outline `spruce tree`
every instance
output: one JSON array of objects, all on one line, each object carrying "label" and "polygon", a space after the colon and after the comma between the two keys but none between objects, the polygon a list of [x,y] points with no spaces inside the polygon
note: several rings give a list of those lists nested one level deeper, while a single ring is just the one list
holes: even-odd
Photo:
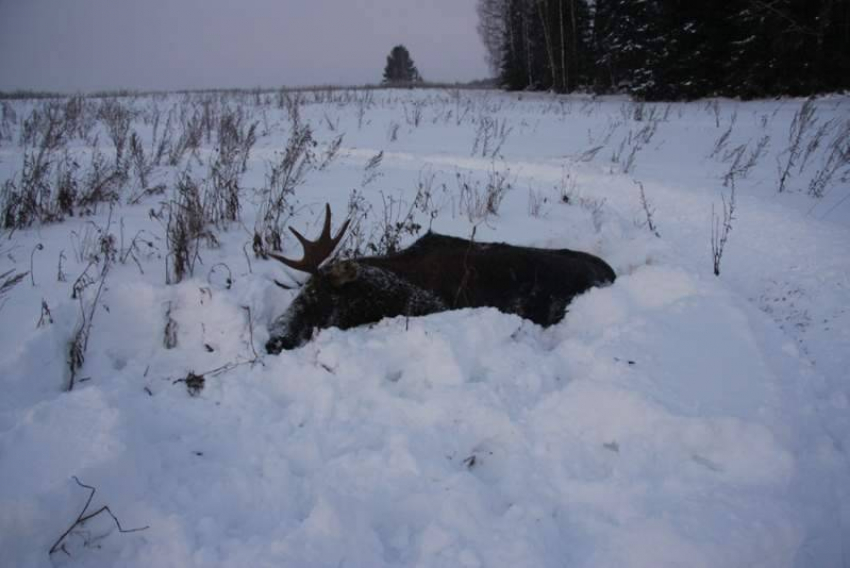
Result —
[{"label": "spruce tree", "polygon": [[423,81],[407,49],[404,45],[397,45],[391,51],[387,58],[386,64],[383,75],[383,82],[386,84],[399,83],[417,83]]},{"label": "spruce tree", "polygon": [[529,43],[527,35],[528,28],[527,21],[528,15],[526,9],[528,3],[524,0],[507,0],[506,22],[503,40],[499,74],[499,81],[502,87],[508,90],[522,90],[528,88],[531,84]]}]

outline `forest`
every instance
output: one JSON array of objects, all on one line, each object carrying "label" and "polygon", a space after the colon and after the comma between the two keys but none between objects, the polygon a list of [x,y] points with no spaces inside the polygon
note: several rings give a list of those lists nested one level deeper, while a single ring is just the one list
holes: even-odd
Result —
[{"label": "forest", "polygon": [[643,100],[688,100],[711,96],[733,96],[747,99],[786,95],[799,96],[847,90],[850,85],[850,0],[740,0],[693,2],[667,0],[478,0],[478,31],[486,47],[489,62],[502,88],[509,90],[540,90],[560,92],[626,93]]}]

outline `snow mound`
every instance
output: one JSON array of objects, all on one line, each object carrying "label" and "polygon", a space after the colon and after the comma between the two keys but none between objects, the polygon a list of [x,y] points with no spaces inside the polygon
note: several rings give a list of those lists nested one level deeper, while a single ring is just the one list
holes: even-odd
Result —
[{"label": "snow mound", "polygon": [[[386,566],[609,565],[786,566],[802,537],[801,522],[785,492],[795,474],[795,459],[771,431],[779,404],[771,396],[775,381],[734,305],[717,289],[676,269],[648,266],[575,300],[564,322],[548,330],[491,309],[453,311],[421,318],[384,320],[368,329],[326,330],[304,348],[208,378],[199,397],[189,397],[184,386],[152,382],[152,397],[143,391],[137,373],[154,349],[142,331],[134,341],[114,340],[101,350],[122,364],[106,387],[82,385],[73,394],[37,405],[2,436],[2,474],[6,480],[4,538],[15,541],[26,535],[55,533],[68,519],[52,518],[53,501],[68,502],[67,471],[99,486],[105,502],[117,499],[152,531],[110,539],[124,565],[217,565]],[[212,337],[229,325],[235,311],[225,303],[207,300],[206,329]],[[115,318],[133,317],[144,329],[145,313],[159,299],[129,286],[137,305]],[[91,563],[106,561],[107,551],[85,554]],[[122,471],[121,484],[107,481],[113,467]]]}]

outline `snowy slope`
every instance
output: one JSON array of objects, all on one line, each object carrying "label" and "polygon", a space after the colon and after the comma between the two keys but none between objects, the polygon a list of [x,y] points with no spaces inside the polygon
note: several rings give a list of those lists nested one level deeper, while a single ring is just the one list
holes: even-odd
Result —
[{"label": "snowy slope", "polygon": [[[151,175],[167,192],[126,203],[138,188],[132,175],[113,209],[101,204],[95,214],[3,233],[1,270],[32,271],[4,297],[0,319],[0,566],[614,566],[797,567],[850,565],[850,312],[850,191],[845,170],[834,175],[820,199],[806,190],[828,159],[828,134],[804,158],[804,146],[781,194],[777,189],[799,100],[642,105],[616,99],[444,91],[308,92],[298,107],[299,121],[312,126],[319,153],[343,133],[340,152],[325,170],[312,169],[291,198],[292,225],[314,235],[327,200],[338,223],[358,193],[363,237],[375,241],[393,222],[484,241],[585,250],[605,258],[619,275],[616,283],[576,298],[562,323],[547,329],[491,309],[453,311],[420,318],[398,318],[350,331],[325,330],[303,348],[269,357],[262,352],[269,326],[298,292],[280,290],[272,280],[292,281],[280,264],[255,258],[250,247],[263,187],[293,130],[292,110],[272,94],[224,94],[217,104],[238,106],[260,125],[243,177],[241,221],[214,228],[218,246],[202,245],[193,277],[167,286],[168,247],[161,207],[184,171],[203,180],[217,148],[213,137],[175,166],[157,166]],[[68,346],[98,288],[90,285],[74,300],[71,291],[110,233],[118,251],[97,302],[83,364],[69,393]],[[735,216],[718,278],[712,273],[711,215],[730,199],[732,185],[723,183],[738,154],[749,157],[764,137],[768,140],[750,169],[735,174]],[[12,135],[0,142],[0,180],[21,180],[23,120],[38,103],[16,100]],[[809,144],[822,124],[833,136],[850,116],[850,98],[815,100],[817,122],[805,136]],[[176,96],[123,100],[138,111],[132,127],[148,147],[154,134],[144,115],[155,107],[179,109],[192,101]],[[89,513],[107,504],[124,529],[149,528],[122,534],[105,513],[73,529],[53,555],[47,552],[78,517],[89,493],[72,478],[97,489]],[[471,217],[469,203],[500,178],[509,188],[495,214]],[[93,158],[84,140],[67,143],[84,170]],[[637,181],[642,183],[658,236],[649,231]],[[104,131],[98,143],[109,160],[115,153]],[[205,378],[199,391],[186,388],[191,373]],[[410,207],[427,187],[430,207]],[[295,240],[285,242],[285,254],[299,256]],[[401,234],[403,245],[414,241],[416,228]],[[86,274],[99,275],[103,255]],[[51,313],[39,325],[43,302]]]}]

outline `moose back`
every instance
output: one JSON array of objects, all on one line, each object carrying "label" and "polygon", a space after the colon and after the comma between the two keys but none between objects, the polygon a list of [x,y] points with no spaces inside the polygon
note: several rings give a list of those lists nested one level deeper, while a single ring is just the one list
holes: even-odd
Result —
[{"label": "moose back", "polygon": [[327,206],[324,229],[318,241],[309,241],[292,229],[304,248],[304,258],[297,262],[275,254],[269,255],[293,268],[310,273],[311,277],[285,313],[272,324],[266,348],[271,354],[300,346],[308,341],[316,330],[332,327],[346,329],[400,315],[415,316],[462,308],[491,307],[523,317],[543,326],[559,322],[565,315],[566,307],[573,298],[593,287],[613,282],[616,274],[604,260],[587,253],[565,249],[545,249],[516,246],[500,243],[483,243],[429,232],[406,249],[394,254],[338,261],[319,267],[340,241],[348,223],[344,224],[335,237],[330,237],[330,210]]}]

